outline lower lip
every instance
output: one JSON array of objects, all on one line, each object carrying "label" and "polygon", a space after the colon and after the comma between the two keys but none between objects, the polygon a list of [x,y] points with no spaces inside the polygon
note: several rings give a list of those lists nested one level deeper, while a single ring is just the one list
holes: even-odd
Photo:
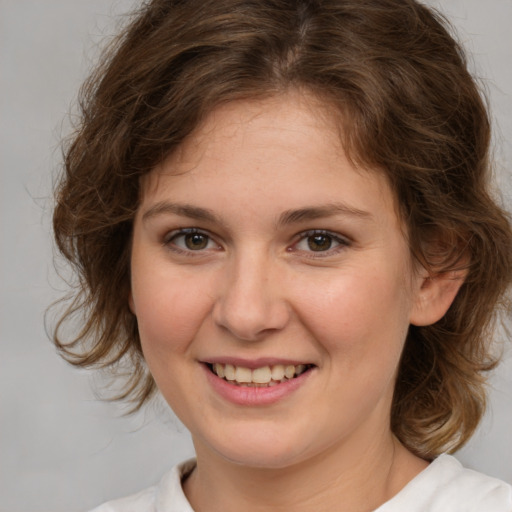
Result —
[{"label": "lower lip", "polygon": [[258,387],[240,386],[220,378],[211,371],[207,365],[203,365],[207,380],[216,393],[228,401],[238,405],[249,406],[259,406],[270,405],[284,399],[295,392],[306,382],[313,370],[308,370],[299,376],[282,383],[269,387]]}]

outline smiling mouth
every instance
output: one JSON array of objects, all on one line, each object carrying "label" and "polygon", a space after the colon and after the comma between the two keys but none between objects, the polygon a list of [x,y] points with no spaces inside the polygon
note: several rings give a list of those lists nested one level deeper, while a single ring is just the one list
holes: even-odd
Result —
[{"label": "smiling mouth", "polygon": [[241,366],[237,366],[229,364],[214,363],[207,365],[211,372],[218,376],[218,377],[235,385],[245,387],[271,387],[291,380],[299,376],[315,366],[311,364],[287,365],[280,364],[252,369]]}]

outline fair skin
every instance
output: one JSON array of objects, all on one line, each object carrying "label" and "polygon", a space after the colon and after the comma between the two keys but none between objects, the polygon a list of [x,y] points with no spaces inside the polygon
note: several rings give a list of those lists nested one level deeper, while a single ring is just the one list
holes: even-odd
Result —
[{"label": "fair skin", "polygon": [[[381,172],[357,169],[347,159],[336,134],[335,124],[308,94],[292,93],[264,100],[235,102],[216,109],[185,143],[146,178],[133,232],[131,309],[137,317],[144,356],[161,393],[191,432],[197,455],[197,467],[184,484],[184,491],[196,512],[276,510],[341,510],[348,512],[371,511],[390,498],[428,464],[406,450],[390,433],[390,411],[397,366],[410,323],[425,325],[442,317],[458,290],[457,279],[430,278],[424,270],[413,264],[390,188]],[[274,374],[292,366],[293,379],[275,382]]]}]

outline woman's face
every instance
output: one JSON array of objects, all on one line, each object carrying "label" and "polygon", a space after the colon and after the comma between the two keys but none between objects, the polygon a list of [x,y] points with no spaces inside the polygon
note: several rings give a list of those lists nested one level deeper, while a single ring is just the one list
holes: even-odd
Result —
[{"label": "woman's face", "polygon": [[381,173],[357,169],[346,159],[334,126],[311,98],[293,94],[272,99],[231,103],[216,110],[179,150],[149,175],[145,182],[142,202],[135,220],[133,238],[131,308],[137,317],[144,357],[163,396],[191,432],[198,451],[250,466],[283,467],[359,442],[363,447],[389,431],[389,416],[396,372],[410,320],[417,308],[422,279],[414,270],[389,186]]}]

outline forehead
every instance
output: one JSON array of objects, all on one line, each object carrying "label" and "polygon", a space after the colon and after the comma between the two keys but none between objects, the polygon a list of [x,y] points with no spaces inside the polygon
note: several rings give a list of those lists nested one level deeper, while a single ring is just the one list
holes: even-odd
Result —
[{"label": "forehead", "polygon": [[[233,101],[219,106],[213,110],[195,130],[176,148],[168,158],[154,169],[156,174],[173,170],[177,174],[187,169],[192,170],[203,159],[209,159],[213,162],[232,158],[235,147],[232,142],[237,140],[236,150],[244,153],[251,145],[253,150],[259,145],[261,159],[267,158],[270,152],[275,156],[276,150],[287,148],[292,151],[296,143],[303,142],[303,148],[316,151],[319,164],[324,157],[336,152],[343,156],[344,152],[341,143],[337,118],[328,112],[328,106],[311,94],[295,91],[288,93],[269,97],[264,99],[242,100]],[[319,135],[318,140],[311,140],[312,134]],[[229,156],[221,150],[225,146]],[[323,144],[317,144],[321,140]]]},{"label": "forehead", "polygon": [[351,202],[374,210],[394,208],[391,192],[383,172],[356,167],[347,157],[341,142],[339,117],[328,113],[326,105],[309,94],[291,93],[262,100],[238,101],[226,104],[214,110],[178,149],[148,175],[143,182],[143,203],[178,197],[190,203],[211,201],[214,197],[226,199],[225,207],[239,205],[256,211],[258,204],[257,198],[263,197],[264,209],[270,204],[279,207],[299,208],[309,204]]}]

